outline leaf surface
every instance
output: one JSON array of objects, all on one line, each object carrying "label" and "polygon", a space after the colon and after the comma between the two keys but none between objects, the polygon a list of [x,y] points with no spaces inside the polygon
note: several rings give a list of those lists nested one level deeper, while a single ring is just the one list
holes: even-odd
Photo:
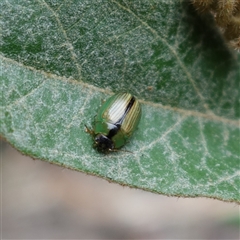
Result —
[{"label": "leaf surface", "polygon": [[[1,1],[0,6],[2,18],[1,59],[1,134],[13,145],[24,154],[69,168],[99,176],[117,183],[171,196],[205,196],[222,200],[240,202],[239,189],[239,144],[240,140],[239,129],[239,69],[240,57],[231,52],[224,43],[210,16],[198,17],[190,5],[176,1],[86,1],[28,1]],[[106,155],[96,152],[92,147],[92,139],[85,131],[85,124],[90,126],[102,100],[119,91],[128,91],[135,95],[142,103],[143,113],[139,127],[131,140],[124,148],[132,153],[122,151]]]}]

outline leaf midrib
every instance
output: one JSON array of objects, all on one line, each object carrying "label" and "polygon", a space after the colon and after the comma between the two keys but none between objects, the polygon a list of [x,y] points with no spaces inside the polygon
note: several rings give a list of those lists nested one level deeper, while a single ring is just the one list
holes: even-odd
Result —
[{"label": "leaf midrib", "polygon": [[[209,112],[207,113],[203,113],[191,110],[188,110],[167,105],[163,105],[160,103],[156,103],[139,99],[139,101],[143,104],[148,105],[155,108],[160,109],[168,110],[173,112],[177,112],[183,115],[183,117],[196,117],[204,119],[227,124],[234,127],[239,127],[240,123],[240,120],[235,120],[227,118],[222,117]],[[42,74],[45,78],[49,78],[61,80],[61,81],[75,85],[80,85],[83,87],[96,91],[106,94],[111,95],[115,93],[107,89],[103,89],[90,84],[86,83],[81,80],[76,80],[72,78],[67,78],[63,76],[59,76],[51,73],[46,72],[42,70],[39,70],[31,66],[27,66],[22,63],[16,61],[12,59],[6,57],[2,55],[0,55],[0,57],[3,61],[10,62],[24,68],[37,73]],[[34,89],[33,89],[27,94],[23,96],[17,100],[6,106],[0,106],[0,108],[6,108],[11,106],[12,105],[17,104],[17,102],[21,101],[36,91],[46,80],[42,80],[44,81],[40,84]]]}]

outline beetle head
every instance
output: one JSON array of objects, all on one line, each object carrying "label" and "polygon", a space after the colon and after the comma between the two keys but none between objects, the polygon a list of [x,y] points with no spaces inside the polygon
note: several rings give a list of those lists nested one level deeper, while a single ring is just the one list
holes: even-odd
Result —
[{"label": "beetle head", "polygon": [[98,151],[102,152],[106,152],[105,153],[113,150],[114,148],[114,146],[113,141],[106,136],[102,134],[98,134],[95,138],[95,147],[96,147]]}]

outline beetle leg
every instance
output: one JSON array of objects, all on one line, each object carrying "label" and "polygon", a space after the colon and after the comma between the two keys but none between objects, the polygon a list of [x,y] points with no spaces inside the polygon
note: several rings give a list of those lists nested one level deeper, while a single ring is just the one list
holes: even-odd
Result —
[{"label": "beetle leg", "polygon": [[86,127],[85,131],[90,134],[93,135],[94,135],[94,131],[93,130],[89,128],[85,125],[85,129]]},{"label": "beetle leg", "polygon": [[123,152],[132,153],[133,155],[133,152],[126,150],[120,149],[122,150],[118,150]]},{"label": "beetle leg", "polygon": [[133,152],[127,150],[119,149],[110,149],[107,151],[112,152],[123,152],[132,153],[133,155]]}]

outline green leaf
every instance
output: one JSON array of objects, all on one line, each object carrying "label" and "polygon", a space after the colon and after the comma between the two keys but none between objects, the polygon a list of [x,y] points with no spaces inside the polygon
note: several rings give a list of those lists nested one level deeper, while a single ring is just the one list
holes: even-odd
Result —
[{"label": "green leaf", "polygon": [[[2,18],[1,23],[2,35],[1,40],[1,134],[13,145],[24,154],[69,168],[99,176],[117,183],[171,196],[180,196],[189,197],[204,196],[229,201],[240,202],[239,187],[239,144],[240,140],[239,129],[239,69],[240,57],[231,52],[224,43],[210,16],[198,17],[191,5],[177,1],[140,0],[136,1],[99,1],[15,1],[1,1],[0,6]],[[119,91],[128,91],[138,97],[142,104],[143,114],[139,127],[131,140],[124,148],[132,153],[121,151],[106,155],[96,152],[92,147],[92,139],[85,131],[85,124],[90,126],[102,100]]]}]

